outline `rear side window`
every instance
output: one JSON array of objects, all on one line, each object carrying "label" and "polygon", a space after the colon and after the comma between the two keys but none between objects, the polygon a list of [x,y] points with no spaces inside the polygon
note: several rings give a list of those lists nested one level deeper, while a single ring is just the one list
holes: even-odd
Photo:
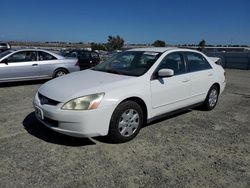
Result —
[{"label": "rear side window", "polygon": [[53,60],[57,59],[57,58],[50,54],[45,52],[39,51],[39,61]]},{"label": "rear side window", "polygon": [[91,54],[92,59],[93,58],[98,59],[99,57],[97,53],[93,52]]},{"label": "rear side window", "polygon": [[7,44],[5,43],[0,43],[0,46],[7,47]]},{"label": "rear side window", "polygon": [[21,51],[23,52],[18,52],[14,54],[9,57],[8,58],[8,62],[24,62],[37,61],[37,53],[34,51]]},{"label": "rear side window", "polygon": [[185,66],[182,55],[179,53],[172,53],[168,55],[167,55],[160,64],[160,67],[159,65],[158,70],[163,69],[170,69],[174,70],[174,75],[184,74],[186,72],[185,70]]},{"label": "rear side window", "polygon": [[210,69],[212,68],[210,64],[207,61],[202,55],[197,53],[187,52],[188,53],[184,53],[186,54],[188,69],[190,72],[199,71]]},{"label": "rear side window", "polygon": [[90,57],[90,52],[88,52],[82,51],[81,53],[80,51],[79,58],[82,59],[89,59]]}]

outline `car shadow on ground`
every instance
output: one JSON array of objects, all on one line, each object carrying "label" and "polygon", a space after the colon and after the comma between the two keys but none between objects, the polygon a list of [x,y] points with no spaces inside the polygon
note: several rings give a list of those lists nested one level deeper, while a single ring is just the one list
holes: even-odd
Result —
[{"label": "car shadow on ground", "polygon": [[177,117],[190,112],[193,110],[196,110],[194,109],[185,109],[187,110],[180,111],[176,113],[170,115],[166,115],[162,117],[152,121],[153,122],[147,123],[147,124],[142,127],[145,128],[149,126],[152,126],[153,125],[161,122],[164,121]]},{"label": "car shadow on ground", "polygon": [[[73,146],[75,147],[80,146],[95,145],[96,143],[90,139],[88,138],[81,138],[73,137],[61,134],[51,130],[45,126],[40,123],[36,118],[34,112],[31,112],[23,121],[23,125],[27,132],[36,137],[50,143],[59,144],[57,145]],[[184,110],[180,112],[171,115],[167,115],[148,123],[141,128],[145,128],[149,126],[152,126],[163,121],[165,121],[176,117],[190,112],[193,110],[197,110],[195,109],[187,109],[189,110]],[[106,136],[101,136],[99,137],[93,137],[94,140],[104,143],[109,144],[118,144],[116,143],[115,143]]]},{"label": "car shadow on ground", "polygon": [[45,126],[43,125],[36,119],[34,111],[27,116],[25,118],[23,121],[23,125],[25,129],[26,129],[28,133],[40,139],[50,143],[61,145],[70,146],[75,146],[73,147],[81,146],[93,145],[97,144],[88,138],[81,138],[73,137],[61,134],[51,130]]},{"label": "car shadow on ground", "polygon": [[0,83],[0,88],[11,87],[22,86],[27,85],[31,85],[42,84],[48,81],[47,79],[43,80],[37,80],[25,81],[9,82],[4,83]]}]

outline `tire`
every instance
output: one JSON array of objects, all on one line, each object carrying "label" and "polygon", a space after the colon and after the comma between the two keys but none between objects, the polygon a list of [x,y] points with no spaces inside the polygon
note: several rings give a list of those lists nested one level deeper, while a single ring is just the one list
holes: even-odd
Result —
[{"label": "tire", "polygon": [[113,113],[110,123],[109,131],[108,135],[109,139],[116,143],[120,143],[128,141],[134,138],[139,132],[142,126],[144,118],[142,108],[136,102],[132,101],[126,101],[118,105],[118,106]]},{"label": "tire", "polygon": [[63,69],[58,69],[54,72],[54,76],[53,77],[55,78],[63,76],[67,74],[69,72],[67,70]]},{"label": "tire", "polygon": [[218,86],[214,85],[209,89],[209,90],[205,100],[202,106],[204,110],[209,111],[215,108],[216,105],[218,101],[219,94],[219,90]]}]

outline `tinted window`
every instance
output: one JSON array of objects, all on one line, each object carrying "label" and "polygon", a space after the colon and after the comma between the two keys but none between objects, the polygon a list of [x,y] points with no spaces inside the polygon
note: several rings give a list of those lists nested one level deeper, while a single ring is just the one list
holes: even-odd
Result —
[{"label": "tinted window", "polygon": [[98,59],[99,57],[97,53],[93,52],[91,54],[92,59],[93,58]]},{"label": "tinted window", "polygon": [[51,60],[55,60],[56,58],[50,54],[45,52],[39,51],[39,61]]},{"label": "tinted window", "polygon": [[78,57],[78,53],[74,51],[69,53],[68,52],[67,57],[71,57],[76,58]]},{"label": "tinted window", "polygon": [[8,58],[8,62],[22,62],[37,61],[37,53],[34,51],[25,51],[21,52],[18,52],[14,54],[9,57]]},{"label": "tinted window", "polygon": [[13,52],[12,50],[9,50],[5,51],[1,53],[0,54],[0,59],[8,55]]},{"label": "tinted window", "polygon": [[198,71],[203,70],[210,69],[212,68],[210,64],[207,61],[201,54],[195,53],[186,53],[187,63],[190,72],[194,71]]},{"label": "tinted window", "polygon": [[83,51],[79,53],[79,58],[82,59],[89,59],[90,57],[90,52],[85,52]]},{"label": "tinted window", "polygon": [[164,69],[170,69],[174,70],[174,75],[177,75],[182,74],[186,72],[185,70],[185,66],[182,55],[178,53],[173,53],[168,55],[167,55],[161,63],[157,70]]},{"label": "tinted window", "polygon": [[62,53],[63,56],[68,57],[83,59],[89,59],[90,57],[90,52],[88,51],[76,50],[72,50],[70,51],[66,51]]},{"label": "tinted window", "polygon": [[0,46],[7,47],[7,44],[5,43],[0,43]]}]

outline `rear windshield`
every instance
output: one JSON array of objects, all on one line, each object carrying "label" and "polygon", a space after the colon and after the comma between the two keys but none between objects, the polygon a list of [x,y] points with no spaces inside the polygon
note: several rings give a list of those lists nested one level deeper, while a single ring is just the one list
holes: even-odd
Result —
[{"label": "rear windshield", "polygon": [[12,50],[9,50],[5,51],[1,53],[0,54],[0,59],[8,55],[14,51]]}]

